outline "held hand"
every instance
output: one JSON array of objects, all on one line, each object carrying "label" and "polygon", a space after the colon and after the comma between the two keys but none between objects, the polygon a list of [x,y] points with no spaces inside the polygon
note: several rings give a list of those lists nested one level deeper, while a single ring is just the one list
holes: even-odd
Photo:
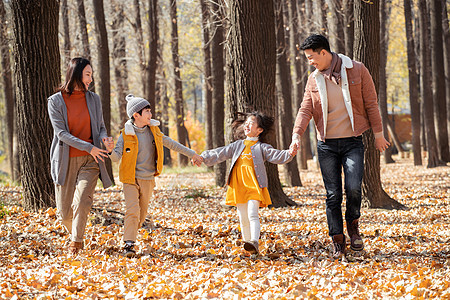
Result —
[{"label": "held hand", "polygon": [[191,160],[192,164],[197,166],[200,167],[203,161],[203,157],[199,156],[201,155],[195,154],[192,158]]},{"label": "held hand", "polygon": [[375,145],[376,149],[377,149],[381,152],[385,151],[390,145],[390,144],[382,135],[380,136],[375,138]]},{"label": "held hand", "polygon": [[289,148],[289,152],[291,156],[295,156],[297,153],[298,149],[298,145],[296,143],[292,143]]},{"label": "held hand", "polygon": [[108,157],[107,152],[108,154],[108,151],[98,148],[94,146],[89,154],[92,155],[97,163],[98,163],[98,160],[104,161],[103,157]]},{"label": "held hand", "polygon": [[107,151],[110,152],[114,149],[114,142],[112,137],[107,137],[102,139],[103,143],[104,144]]}]

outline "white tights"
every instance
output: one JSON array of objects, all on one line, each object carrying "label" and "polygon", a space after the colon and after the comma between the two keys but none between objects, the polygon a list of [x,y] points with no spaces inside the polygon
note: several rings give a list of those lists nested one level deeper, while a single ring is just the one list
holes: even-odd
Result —
[{"label": "white tights", "polygon": [[258,211],[260,202],[257,200],[250,200],[246,203],[241,203],[236,205],[240,221],[240,225],[242,234],[243,241],[259,241],[260,231],[260,226],[259,215]]}]

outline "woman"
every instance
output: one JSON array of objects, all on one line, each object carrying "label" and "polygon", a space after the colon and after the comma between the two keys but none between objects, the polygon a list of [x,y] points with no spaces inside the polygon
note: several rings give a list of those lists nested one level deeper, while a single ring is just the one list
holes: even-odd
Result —
[{"label": "woman", "polygon": [[109,139],[103,120],[101,102],[98,95],[87,90],[92,80],[92,68],[88,59],[80,58],[73,58],[67,70],[65,83],[59,88],[57,93],[48,98],[48,112],[54,131],[54,135],[50,151],[51,163],[51,173],[55,186],[55,192],[58,215],[65,227],[71,235],[71,242],[69,246],[69,253],[75,256],[83,247],[83,239],[88,215],[92,205],[94,192],[99,175],[103,183],[104,188],[111,186],[111,181],[105,166],[104,159],[107,155],[107,151],[101,149],[101,143]]}]

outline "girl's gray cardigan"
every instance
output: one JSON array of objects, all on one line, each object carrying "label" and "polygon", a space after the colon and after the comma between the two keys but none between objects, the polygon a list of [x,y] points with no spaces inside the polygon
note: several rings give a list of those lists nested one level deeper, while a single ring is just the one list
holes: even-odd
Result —
[{"label": "girl's gray cardigan", "polygon": [[[251,146],[251,152],[252,154],[255,172],[260,188],[268,187],[268,182],[266,170],[264,164],[265,161],[275,164],[282,164],[290,162],[294,158],[290,155],[288,150],[279,150],[274,148],[270,144],[262,143],[258,141],[255,145]],[[238,140],[226,146],[202,152],[203,161],[208,167],[231,158],[232,161],[227,180],[228,185],[230,180],[230,175],[237,160],[245,148],[244,140]]]},{"label": "girl's gray cardigan", "polygon": [[[106,128],[104,124],[100,96],[87,90],[86,95],[86,101],[89,112],[91,125],[91,132],[93,141],[93,145],[70,134],[69,129],[67,115],[67,109],[61,92],[56,93],[48,98],[48,112],[54,131],[54,135],[50,151],[51,169],[52,178],[55,183],[60,185],[64,185],[67,173],[69,161],[69,146],[91,153],[93,146],[101,148],[103,138],[107,136]],[[110,187],[112,183],[106,169],[105,163],[99,160],[100,177],[104,188]]]}]

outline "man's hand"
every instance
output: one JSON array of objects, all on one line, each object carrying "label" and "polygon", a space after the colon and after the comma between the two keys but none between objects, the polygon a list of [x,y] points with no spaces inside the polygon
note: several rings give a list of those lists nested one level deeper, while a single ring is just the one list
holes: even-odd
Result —
[{"label": "man's hand", "polygon": [[382,132],[378,133],[376,133],[374,134],[375,138],[375,145],[376,149],[377,149],[381,152],[385,151],[390,145],[390,144],[384,137]]},{"label": "man's hand", "polygon": [[298,146],[297,143],[291,143],[290,147],[289,148],[289,152],[291,156],[295,156],[296,155],[298,150]]}]

